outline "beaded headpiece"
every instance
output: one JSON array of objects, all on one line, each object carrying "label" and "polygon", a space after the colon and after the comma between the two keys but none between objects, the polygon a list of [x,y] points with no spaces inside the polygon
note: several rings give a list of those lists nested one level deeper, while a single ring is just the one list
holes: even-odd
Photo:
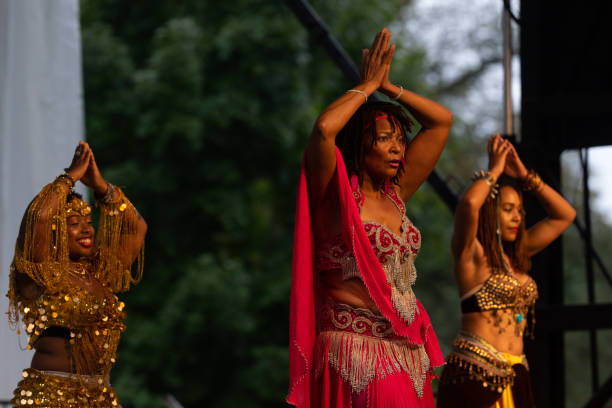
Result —
[{"label": "beaded headpiece", "polygon": [[90,206],[83,200],[77,196],[73,196],[66,204],[64,208],[66,216],[77,215],[86,216],[90,215],[92,210]]}]

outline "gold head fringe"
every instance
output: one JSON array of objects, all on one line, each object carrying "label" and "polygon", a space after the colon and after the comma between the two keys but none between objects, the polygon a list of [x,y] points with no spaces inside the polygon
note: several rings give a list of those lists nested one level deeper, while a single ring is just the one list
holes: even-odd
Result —
[{"label": "gold head fringe", "polygon": [[17,271],[25,274],[39,286],[49,293],[57,293],[67,284],[64,272],[68,270],[70,262],[67,240],[67,226],[64,208],[68,194],[64,183],[56,181],[44,187],[28,206],[21,223],[20,230],[15,249],[15,253],[11,269],[10,283],[8,296],[10,300],[9,313],[9,323],[14,327],[19,320],[18,303],[19,299],[16,284],[16,275]]},{"label": "gold head fringe", "polygon": [[95,238],[96,259],[95,276],[102,282],[107,284],[113,292],[127,291],[132,283],[137,284],[142,279],[143,269],[144,246],[140,248],[136,261],[136,272],[132,276],[131,269],[131,264],[127,264],[121,260],[120,255],[127,256],[126,251],[130,249],[125,247],[124,238],[136,233],[140,216],[135,208],[124,195],[120,188],[114,187],[118,197],[106,204],[99,202],[100,208],[100,219]]}]

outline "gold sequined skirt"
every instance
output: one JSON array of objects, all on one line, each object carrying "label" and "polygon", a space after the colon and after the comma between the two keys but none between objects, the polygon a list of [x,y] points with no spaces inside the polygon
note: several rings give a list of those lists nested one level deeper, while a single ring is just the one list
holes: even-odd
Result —
[{"label": "gold sequined skirt", "polygon": [[[461,383],[467,380],[479,381],[483,387],[501,393],[504,388],[513,385],[515,374],[512,368],[513,363],[509,361],[504,353],[500,352],[483,339],[472,333],[462,331],[453,342],[454,349],[448,357],[446,366],[441,379],[441,383]],[[524,355],[519,357],[523,366],[528,369],[527,360]]]},{"label": "gold sequined skirt", "polygon": [[75,408],[92,407],[90,408],[114,408],[121,407],[112,387],[104,383],[100,376],[75,376],[68,373],[48,372],[29,368],[24,370],[22,374],[23,378],[13,392],[14,396],[11,402],[15,407]]}]

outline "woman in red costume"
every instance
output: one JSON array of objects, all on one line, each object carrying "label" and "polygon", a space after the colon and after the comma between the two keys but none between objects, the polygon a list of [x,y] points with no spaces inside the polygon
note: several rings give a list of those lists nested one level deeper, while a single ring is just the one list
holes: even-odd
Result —
[{"label": "woman in red costume", "polygon": [[[438,408],[534,408],[526,358],[523,352],[523,338],[526,328],[528,314],[533,315],[533,309],[538,295],[536,282],[528,275],[531,256],[544,249],[571,225],[576,213],[569,203],[551,187],[545,184],[535,172],[527,170],[510,142],[497,135],[488,140],[489,170],[476,173],[475,179],[458,204],[452,241],[455,277],[461,297],[462,329],[453,344],[454,348],[444,369],[438,393]],[[549,216],[526,229],[521,189],[535,195]]]},{"label": "woman in red costume", "polygon": [[[14,392],[13,406],[36,406],[52,408],[71,408],[84,407],[111,408],[120,406],[109,380],[110,371],[117,357],[116,352],[121,332],[125,329],[123,305],[114,293],[129,290],[130,284],[139,282],[142,275],[142,251],[147,224],[120,189],[105,181],[100,174],[91,148],[84,142],[79,142],[70,167],[42,190],[29,205],[23,218],[11,267],[9,296],[10,301],[9,320],[15,326],[21,321],[28,336],[28,348],[35,351],[30,367],[22,372],[23,377]],[[97,204],[100,208],[100,217],[95,237],[91,219],[91,207],[72,189],[78,180],[94,190]],[[131,272],[131,264],[138,259],[138,265],[135,277]]]},{"label": "woman in red costume", "polygon": [[[432,369],[444,363],[436,337],[426,312],[411,290],[417,276],[414,261],[421,244],[421,234],[406,216],[404,205],[432,171],[446,143],[452,120],[451,112],[434,102],[391,83],[388,77],[395,46],[390,45],[391,33],[384,29],[376,35],[370,50],[363,50],[361,66],[361,83],[328,106],[317,119],[306,149],[297,201],[290,318],[290,388],[288,402],[299,407],[434,407],[431,385]],[[414,125],[403,109],[407,109],[424,127],[409,144],[406,131]],[[369,95],[378,91],[401,103],[367,102]]]}]

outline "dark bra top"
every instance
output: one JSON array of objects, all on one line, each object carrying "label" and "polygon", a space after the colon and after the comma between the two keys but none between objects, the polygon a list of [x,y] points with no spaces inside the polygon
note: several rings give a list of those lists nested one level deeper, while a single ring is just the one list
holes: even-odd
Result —
[{"label": "dark bra top", "polygon": [[520,281],[510,274],[497,272],[491,275],[478,290],[461,301],[461,313],[481,312],[493,310],[507,309],[528,308],[533,306],[538,297],[537,284],[530,276],[525,283],[521,284]]},{"label": "dark bra top", "polygon": [[70,340],[70,329],[69,329],[65,327],[57,326],[51,326],[44,330],[40,336],[41,337],[56,337],[63,338],[67,340]]}]

